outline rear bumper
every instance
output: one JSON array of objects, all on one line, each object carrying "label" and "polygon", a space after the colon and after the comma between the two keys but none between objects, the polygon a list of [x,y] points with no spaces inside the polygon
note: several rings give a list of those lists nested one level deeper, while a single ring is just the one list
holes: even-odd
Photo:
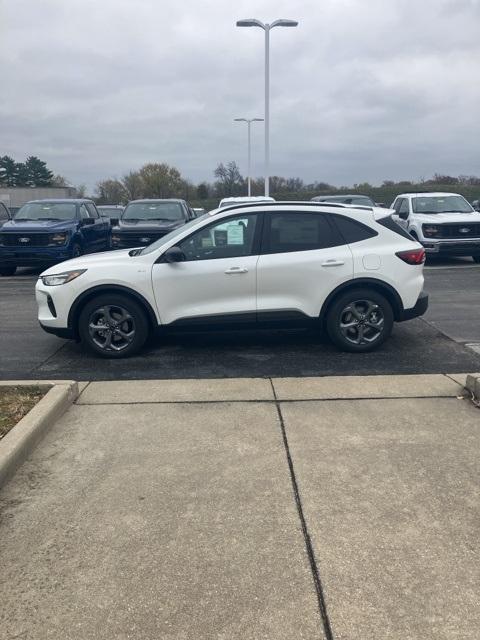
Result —
[{"label": "rear bumper", "polygon": [[408,309],[404,309],[399,315],[397,322],[401,322],[409,320],[423,315],[427,311],[429,302],[429,297],[426,292],[422,291],[414,307]]}]

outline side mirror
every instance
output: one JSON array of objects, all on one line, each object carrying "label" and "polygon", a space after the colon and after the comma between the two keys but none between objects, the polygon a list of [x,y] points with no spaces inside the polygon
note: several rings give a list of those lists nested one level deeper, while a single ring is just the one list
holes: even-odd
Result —
[{"label": "side mirror", "polygon": [[95,219],[91,218],[83,218],[82,220],[82,224],[83,226],[87,226],[95,224]]},{"label": "side mirror", "polygon": [[186,260],[186,257],[182,250],[177,246],[173,246],[166,250],[162,257],[162,262],[173,263],[182,262]]},{"label": "side mirror", "polygon": [[407,211],[403,211],[405,212],[399,212],[398,215],[400,219],[407,220],[409,216],[409,212]]},{"label": "side mirror", "polygon": [[114,218],[110,217],[110,222],[111,226],[118,226],[119,222],[119,220],[118,218]]}]

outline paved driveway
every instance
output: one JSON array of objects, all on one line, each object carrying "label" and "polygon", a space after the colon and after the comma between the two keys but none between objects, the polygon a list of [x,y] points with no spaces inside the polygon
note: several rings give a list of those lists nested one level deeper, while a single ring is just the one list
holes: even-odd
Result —
[{"label": "paved driveway", "polygon": [[396,373],[430,373],[450,371],[462,372],[480,369],[480,354],[464,347],[464,343],[480,343],[480,286],[480,266],[464,260],[428,264],[425,272],[427,289],[431,291],[431,307],[426,318],[396,325],[392,339],[375,353],[358,356],[338,352],[327,341],[312,333],[268,331],[260,332],[230,332],[207,334],[186,334],[171,336],[151,342],[140,356],[123,361],[105,361],[84,353],[78,345],[47,335],[38,327],[33,292],[35,277],[30,271],[13,278],[0,279],[0,346],[2,378],[71,378],[81,380],[207,377],[342,375]]}]

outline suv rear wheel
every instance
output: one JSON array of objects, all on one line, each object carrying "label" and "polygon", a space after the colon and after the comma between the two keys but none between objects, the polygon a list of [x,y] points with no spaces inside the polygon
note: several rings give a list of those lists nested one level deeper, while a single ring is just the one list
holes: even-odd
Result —
[{"label": "suv rear wheel", "polygon": [[96,297],[85,305],[80,314],[78,327],[82,342],[91,350],[104,357],[111,358],[121,358],[130,356],[138,352],[144,344],[149,334],[149,327],[146,315],[141,306],[130,297],[119,294],[104,294]]},{"label": "suv rear wheel", "polygon": [[385,297],[371,289],[352,289],[341,295],[334,301],[327,313],[326,322],[327,333],[336,346],[345,351],[356,352],[367,352],[379,347],[388,337],[392,330],[394,318],[391,305]]}]

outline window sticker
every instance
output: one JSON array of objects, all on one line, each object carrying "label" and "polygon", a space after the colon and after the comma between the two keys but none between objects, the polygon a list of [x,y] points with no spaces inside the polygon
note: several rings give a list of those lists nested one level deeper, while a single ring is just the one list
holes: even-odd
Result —
[{"label": "window sticker", "polygon": [[232,224],[227,226],[227,243],[230,245],[244,245],[244,229],[243,225],[237,224]]}]

